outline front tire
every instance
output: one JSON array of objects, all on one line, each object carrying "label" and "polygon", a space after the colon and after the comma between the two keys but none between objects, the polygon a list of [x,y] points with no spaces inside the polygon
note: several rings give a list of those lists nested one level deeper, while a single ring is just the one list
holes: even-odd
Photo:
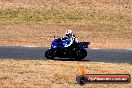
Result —
[{"label": "front tire", "polygon": [[51,49],[47,50],[45,53],[45,57],[48,59],[54,59],[55,58],[54,53]]}]

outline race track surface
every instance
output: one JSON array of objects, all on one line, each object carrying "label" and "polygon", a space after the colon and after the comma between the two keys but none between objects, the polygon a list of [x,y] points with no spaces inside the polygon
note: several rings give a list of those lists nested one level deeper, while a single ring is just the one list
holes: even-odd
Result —
[{"label": "race track surface", "polygon": [[[84,61],[89,62],[101,62],[116,63],[127,63],[132,64],[132,50],[116,49],[87,49],[88,56],[82,61],[86,62]],[[26,47],[16,46],[18,47],[14,46],[1,46],[0,49],[0,58],[3,59],[14,59],[29,60],[48,60],[45,57],[45,51],[49,48],[39,47]],[[70,61],[68,59],[60,58],[56,58],[56,60]]]}]

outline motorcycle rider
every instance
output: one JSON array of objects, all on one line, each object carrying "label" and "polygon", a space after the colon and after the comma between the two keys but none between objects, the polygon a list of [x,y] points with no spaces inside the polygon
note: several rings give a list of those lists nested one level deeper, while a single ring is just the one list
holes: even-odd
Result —
[{"label": "motorcycle rider", "polygon": [[65,34],[65,37],[63,38],[67,38],[69,42],[69,44],[67,44],[63,47],[68,47],[75,43],[78,43],[78,41],[74,34],[73,35],[72,30],[67,30]]}]

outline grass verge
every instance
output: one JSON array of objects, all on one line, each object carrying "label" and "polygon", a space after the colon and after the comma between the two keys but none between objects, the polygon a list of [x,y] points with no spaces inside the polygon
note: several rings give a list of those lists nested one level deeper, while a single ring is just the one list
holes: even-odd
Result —
[{"label": "grass verge", "polygon": [[128,64],[115,64],[99,62],[100,63],[94,62],[83,62],[59,61],[54,61],[50,60],[46,61],[40,60],[13,60],[9,59],[11,60],[0,60],[0,87],[5,88],[12,88],[10,87],[19,88],[26,87],[30,88],[34,87],[45,88],[68,88],[78,88],[76,87],[83,88],[89,88],[87,87],[94,88],[100,87],[105,88],[120,88],[130,88],[132,87],[132,83],[128,84],[87,84],[83,86],[76,84],[75,79],[76,75],[78,72],[78,68],[81,67],[85,69],[87,73],[97,74],[100,73],[107,73],[111,74],[122,73],[131,74],[132,76],[132,65]]},{"label": "grass verge", "polygon": [[46,10],[33,10],[21,8],[17,8],[15,9],[1,9],[0,12],[0,45],[3,46],[26,46],[24,45],[32,46],[30,45],[37,46],[42,46],[46,47],[51,45],[50,44],[53,40],[53,35],[58,36],[58,35],[62,37],[67,29],[72,28],[79,41],[90,41],[91,43],[90,47],[93,48],[107,48],[130,49],[132,48],[131,43],[132,45],[132,36],[131,23],[132,17],[130,13],[110,12],[106,12],[99,10],[90,9],[82,10],[63,10],[59,9],[59,10],[54,9]]}]

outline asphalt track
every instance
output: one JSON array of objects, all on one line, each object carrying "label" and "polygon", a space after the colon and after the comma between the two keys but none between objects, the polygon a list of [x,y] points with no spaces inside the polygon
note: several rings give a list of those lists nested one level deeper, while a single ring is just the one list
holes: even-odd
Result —
[{"label": "asphalt track", "polygon": [[[87,54],[88,54],[86,58],[83,60],[81,61],[88,62],[100,62],[115,63],[127,63],[132,64],[132,50],[118,49],[87,49]],[[39,47],[30,47],[14,46],[1,46],[0,49],[0,59],[11,59],[26,60],[48,60],[45,57],[45,51],[49,48]],[[69,61],[68,59],[60,58],[56,58],[55,60]]]}]

